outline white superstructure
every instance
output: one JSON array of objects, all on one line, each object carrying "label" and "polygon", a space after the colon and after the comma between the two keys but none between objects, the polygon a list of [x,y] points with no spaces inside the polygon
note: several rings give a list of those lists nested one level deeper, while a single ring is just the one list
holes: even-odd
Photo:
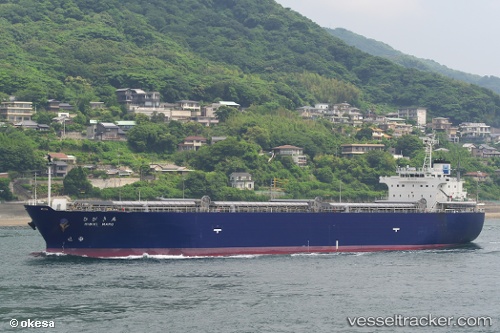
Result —
[{"label": "white superstructure", "polygon": [[388,187],[388,196],[387,201],[394,202],[420,202],[426,209],[431,210],[443,209],[443,206],[450,207],[468,205],[476,205],[477,202],[467,201],[467,192],[464,191],[463,182],[459,177],[452,177],[450,163],[443,160],[437,160],[431,164],[433,140],[428,140],[426,148],[426,159],[422,168],[404,167],[397,168],[397,176],[380,177],[380,183],[385,183]]}]

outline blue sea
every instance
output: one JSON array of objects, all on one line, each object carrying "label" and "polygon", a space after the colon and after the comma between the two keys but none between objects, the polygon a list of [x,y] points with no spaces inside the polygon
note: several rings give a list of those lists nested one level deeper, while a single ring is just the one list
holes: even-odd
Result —
[{"label": "blue sea", "polygon": [[0,332],[194,332],[198,333],[315,332],[500,332],[500,220],[489,219],[479,238],[472,245],[458,249],[423,251],[407,251],[305,255],[255,256],[216,258],[182,258],[94,259],[63,256],[34,256],[30,254],[44,250],[44,243],[37,231],[22,227],[0,227]]}]

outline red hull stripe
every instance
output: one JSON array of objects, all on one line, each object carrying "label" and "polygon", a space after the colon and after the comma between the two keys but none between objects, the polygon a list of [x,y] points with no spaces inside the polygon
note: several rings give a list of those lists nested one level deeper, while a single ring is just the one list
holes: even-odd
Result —
[{"label": "red hull stripe", "polygon": [[47,248],[46,252],[71,255],[100,258],[105,258],[137,256],[153,256],[158,255],[195,257],[204,256],[226,256],[249,255],[291,254],[318,253],[353,252],[395,251],[414,250],[437,249],[447,248],[457,246],[454,244],[431,244],[429,245],[407,245],[347,246],[340,246],[337,248],[334,246],[327,246],[309,247],[305,246],[295,247],[239,247],[217,248],[116,248],[85,249],[79,248],[67,248],[63,250],[54,248]]}]

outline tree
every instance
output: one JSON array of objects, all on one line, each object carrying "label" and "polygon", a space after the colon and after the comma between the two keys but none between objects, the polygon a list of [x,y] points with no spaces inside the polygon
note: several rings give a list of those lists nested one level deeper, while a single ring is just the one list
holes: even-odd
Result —
[{"label": "tree", "polygon": [[[199,149],[190,161],[190,165],[199,170],[209,171],[213,171],[216,169],[230,172],[235,171],[244,171],[240,169],[253,169],[259,157],[258,152],[260,148],[257,145],[243,141],[239,141],[232,137],[230,137],[225,140],[221,141],[209,146],[204,146]],[[235,165],[235,169],[230,168]]]},{"label": "tree", "polygon": [[254,126],[249,128],[248,128],[246,132],[243,136],[247,141],[251,141],[254,142],[264,149],[265,149],[269,148],[270,144],[270,134],[268,130],[264,128],[258,126]]},{"label": "tree", "polygon": [[315,174],[317,178],[320,182],[327,183],[332,183],[332,182],[334,178],[333,173],[330,167],[324,167],[316,170]]},{"label": "tree", "polygon": [[23,132],[19,132],[15,130],[7,129],[5,133],[0,133],[0,171],[10,171],[41,170],[43,167],[43,160],[36,150],[34,148],[35,143],[27,136]]},{"label": "tree", "polygon": [[156,111],[154,111],[151,117],[151,122],[156,123],[165,123],[166,118],[164,113],[159,113]]},{"label": "tree", "polygon": [[4,179],[0,179],[0,202],[3,201],[9,201],[14,199],[14,197],[9,187],[10,179],[6,178],[2,178]]},{"label": "tree", "polygon": [[380,172],[388,173],[392,173],[396,168],[396,161],[390,153],[381,151],[370,151],[363,155],[366,160],[370,168],[378,170]]},{"label": "tree", "polygon": [[215,113],[215,114],[217,118],[220,122],[225,122],[232,116],[238,113],[238,110],[232,107],[226,106],[220,106]]},{"label": "tree", "polygon": [[401,152],[403,155],[411,157],[411,158],[416,156],[415,155],[418,151],[422,150],[424,146],[422,141],[417,137],[412,135],[404,135],[398,139],[395,148],[396,148],[396,152]]},{"label": "tree", "polygon": [[133,149],[137,152],[152,152],[161,153],[168,152],[172,153],[177,148],[178,138],[170,134],[166,124],[160,124],[147,122],[136,125],[128,132],[127,137],[128,143],[132,149]]},{"label": "tree", "polygon": [[88,80],[79,76],[76,77],[68,76],[65,80],[66,95],[71,99],[79,111],[85,114],[90,103],[95,97],[92,87]]},{"label": "tree", "polygon": [[358,140],[372,140],[373,138],[373,130],[369,127],[365,127],[361,129],[356,133],[355,138]]},{"label": "tree", "polygon": [[45,124],[50,125],[52,122],[53,117],[54,119],[54,115],[53,113],[45,112],[38,112],[33,116],[33,120],[40,124]]},{"label": "tree", "polygon": [[205,173],[198,171],[193,171],[188,174],[184,181],[185,192],[187,193],[189,197],[202,197],[208,193],[208,184]]},{"label": "tree", "polygon": [[73,195],[78,197],[91,194],[93,190],[92,184],[88,180],[85,172],[82,167],[76,167],[68,172],[66,176],[63,181],[64,192],[69,195]]}]

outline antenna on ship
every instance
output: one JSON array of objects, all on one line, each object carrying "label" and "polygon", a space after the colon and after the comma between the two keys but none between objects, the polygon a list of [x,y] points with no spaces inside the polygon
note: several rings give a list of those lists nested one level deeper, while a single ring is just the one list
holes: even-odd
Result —
[{"label": "antenna on ship", "polygon": [[52,158],[49,153],[47,156],[48,164],[47,162],[48,170],[48,205],[50,208],[51,204],[51,182],[52,164]]},{"label": "antenna on ship", "polygon": [[425,148],[425,153],[423,169],[426,170],[424,169],[430,170],[432,167],[432,151],[433,145],[437,142],[434,138],[434,136],[431,138],[427,138],[427,136],[424,140]]}]

